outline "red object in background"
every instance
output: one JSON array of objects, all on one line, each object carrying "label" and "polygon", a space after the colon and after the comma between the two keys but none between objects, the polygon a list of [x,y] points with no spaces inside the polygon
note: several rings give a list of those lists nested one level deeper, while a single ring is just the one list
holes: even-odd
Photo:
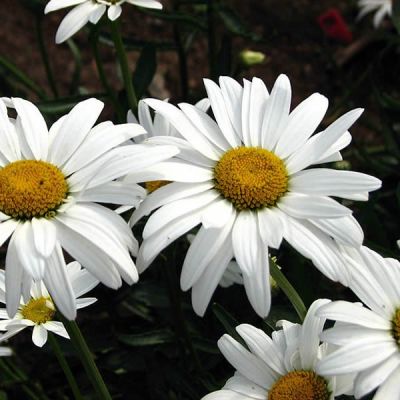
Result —
[{"label": "red object in background", "polygon": [[317,20],[321,28],[327,36],[331,38],[345,43],[349,43],[353,40],[353,36],[341,13],[337,9],[333,8],[327,11],[319,16]]}]

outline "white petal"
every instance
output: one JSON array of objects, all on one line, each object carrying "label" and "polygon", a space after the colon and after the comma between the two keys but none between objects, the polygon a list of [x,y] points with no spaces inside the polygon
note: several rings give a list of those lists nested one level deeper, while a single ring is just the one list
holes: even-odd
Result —
[{"label": "white petal", "polygon": [[97,4],[97,8],[91,11],[89,18],[89,21],[93,24],[97,24],[101,18],[104,14],[106,10],[106,6],[103,4]]},{"label": "white petal", "polygon": [[[214,116],[225,138],[229,143],[231,147],[235,147],[240,146],[241,142],[233,126],[229,116],[221,90],[218,85],[214,82],[208,79],[204,79],[204,83]],[[240,112],[239,108],[236,112]]]},{"label": "white petal", "polygon": [[274,248],[279,248],[282,241],[283,235],[283,224],[280,217],[280,213],[279,209],[263,209],[258,211],[257,210],[258,222],[259,230],[261,238],[265,246],[268,246]]},{"label": "white petal", "polygon": [[391,330],[391,322],[383,318],[377,314],[363,307],[360,307],[356,304],[345,301],[335,301],[320,308],[317,314],[318,315],[328,319],[355,324],[372,329],[385,330]]},{"label": "white petal", "polygon": [[374,400],[379,400],[396,399],[400,398],[400,387],[399,383],[400,375],[400,368],[396,368],[388,378],[377,391],[374,397]]},{"label": "white petal", "polygon": [[265,332],[248,324],[242,324],[235,328],[239,334],[245,341],[251,352],[264,361],[265,364],[279,375],[285,375],[286,371],[283,362],[283,355],[278,347]]},{"label": "white petal", "polygon": [[211,393],[202,398],[202,400],[247,400],[249,399],[248,395],[243,395],[234,391],[228,390],[220,390]]},{"label": "white petal", "polygon": [[182,290],[188,290],[196,282],[212,259],[221,251],[221,247],[230,236],[232,227],[234,222],[234,214],[232,211],[229,223],[222,228],[213,228],[207,229],[202,227],[196,235],[186,255],[182,270],[180,282]]},{"label": "white petal", "polygon": [[268,396],[265,389],[257,385],[253,382],[238,373],[234,373],[236,375],[229,379],[224,386],[224,390],[231,390],[234,392],[239,393],[247,397],[245,399],[249,399],[265,400]]},{"label": "white petal", "polygon": [[351,215],[351,210],[328,197],[307,195],[289,192],[280,199],[277,205],[282,211],[293,217],[302,219],[315,218],[339,218],[347,215]]},{"label": "white petal", "polygon": [[[398,370],[400,365],[400,359],[399,354],[394,354],[378,366],[374,366],[358,374],[355,383],[355,394],[356,398],[360,398],[364,396],[369,393],[377,387],[382,385],[395,370]],[[391,396],[381,398],[383,399],[396,398]],[[398,381],[398,377],[396,380]]]},{"label": "white petal", "polygon": [[57,238],[57,234],[55,225],[51,221],[44,218],[33,218],[31,221],[32,227],[35,246],[39,254],[46,258],[50,256],[54,249],[56,242]]},{"label": "white petal", "polygon": [[23,129],[25,138],[28,145],[31,150],[33,155],[36,160],[46,160],[48,149],[48,131],[46,123],[38,108],[33,104],[25,100],[18,98],[12,98],[18,117],[18,119]]},{"label": "white petal", "polygon": [[133,213],[130,222],[131,227],[144,216],[149,215],[154,210],[165,204],[178,200],[189,197],[196,194],[199,194],[212,188],[213,184],[212,182],[200,183],[188,183],[174,182],[165,186],[164,186],[147,196],[144,201],[140,204],[139,208]]},{"label": "white petal", "polygon": [[88,0],[50,0],[46,6],[44,12],[46,14],[50,12],[56,11],[60,9],[76,5],[84,2]]},{"label": "white petal", "polygon": [[66,271],[66,266],[61,247],[57,244],[52,255],[48,259],[49,264],[45,271],[43,280],[44,280],[46,287],[54,302],[57,308],[67,319],[72,320],[76,319],[76,306],[75,295]]},{"label": "white petal", "polygon": [[0,138],[0,153],[9,161],[15,161],[21,159],[21,153],[17,135],[14,126],[11,122],[9,118],[7,113],[7,109],[3,101],[0,100],[0,129],[1,133]]},{"label": "white petal", "polygon": [[[269,313],[271,305],[271,290],[269,268],[268,247],[263,250],[259,251],[257,255],[253,260],[253,269],[250,274],[243,273],[243,280],[247,296],[253,308],[260,317],[265,318]],[[259,237],[256,243],[261,250],[264,247],[262,242]]]},{"label": "white petal", "polygon": [[220,196],[216,191],[208,191],[201,194],[196,195],[170,203],[162,207],[153,214],[148,220],[142,234],[143,238],[145,239],[164,227],[174,219],[196,211],[211,203]]},{"label": "white petal", "polygon": [[69,336],[64,326],[61,322],[57,321],[49,321],[42,325],[47,329],[45,330],[47,330],[56,334],[62,337],[69,339]]},{"label": "white petal", "polygon": [[289,113],[291,98],[291,89],[290,82],[287,76],[282,74],[277,78],[266,105],[262,129],[262,147],[271,150],[275,148],[276,144],[279,139],[283,129],[286,125]]},{"label": "white petal", "polygon": [[328,108],[328,99],[318,93],[314,93],[295,108],[290,114],[288,119],[286,128],[282,133],[277,143],[275,150],[277,154],[282,158],[286,158],[303,145],[316,129],[321,122]]},{"label": "white petal", "polygon": [[262,146],[262,128],[263,122],[264,112],[266,105],[266,101],[269,96],[268,90],[262,80],[257,78],[253,78],[251,86],[250,107],[248,117],[247,115],[250,134],[251,142],[251,146]]},{"label": "white petal", "polygon": [[2,246],[5,242],[11,235],[16,229],[19,224],[20,223],[16,220],[12,219],[9,219],[5,221],[0,223],[0,246]]},{"label": "white petal", "polygon": [[218,346],[223,355],[234,368],[244,376],[257,384],[263,388],[270,388],[275,380],[275,376],[259,358],[245,349],[238,342],[228,335],[225,334],[218,342]]},{"label": "white petal", "polygon": [[56,165],[61,166],[67,161],[81,144],[98,118],[104,106],[104,103],[96,99],[92,98],[77,104],[69,113],[60,127],[57,134],[52,141],[49,153],[49,161]]},{"label": "white petal", "polygon": [[195,125],[187,118],[183,112],[176,107],[168,103],[159,100],[151,99],[145,99],[147,104],[154,109],[170,122],[186,140],[188,140],[192,145],[195,148],[205,156],[213,160],[218,160],[220,155],[220,151],[217,151],[216,147],[209,142]]},{"label": "white petal", "polygon": [[203,316],[214,292],[218,285],[227,267],[230,260],[232,259],[233,255],[231,240],[228,238],[221,247],[220,250],[207,266],[207,267],[201,276],[193,286],[191,295],[193,308],[197,315]]},{"label": "white petal", "polygon": [[318,317],[314,313],[322,306],[331,302],[330,300],[324,299],[320,299],[313,302],[309,309],[302,325],[301,332],[299,349],[302,368],[305,370],[313,370],[318,357],[320,340],[319,336],[323,329],[325,322],[325,318]]},{"label": "white petal", "polygon": [[97,9],[97,4],[93,2],[89,1],[85,1],[84,3],[80,4],[72,9],[64,18],[61,23],[57,31],[56,36],[56,43],[59,44],[67,40],[83,27],[87,23],[92,12]]},{"label": "white petal", "polygon": [[263,255],[266,255],[266,250],[261,242],[259,235],[258,228],[257,214],[250,211],[248,212],[239,212],[232,232],[232,240],[235,257],[241,269],[244,274],[250,275],[256,271],[255,262],[262,259]]},{"label": "white petal", "polygon": [[35,325],[33,329],[32,338],[32,340],[35,345],[39,347],[43,347],[47,340],[48,335],[47,331],[43,325]]},{"label": "white petal", "polygon": [[116,20],[121,14],[122,10],[121,6],[119,5],[110,5],[110,6],[108,9],[108,18],[112,21]]},{"label": "white petal", "polygon": [[87,307],[93,304],[97,301],[97,298],[81,298],[76,300],[77,304],[77,309],[79,309]]},{"label": "white petal", "polygon": [[290,178],[290,190],[299,193],[301,193],[328,196],[335,196],[346,197],[346,193],[351,195],[356,193],[369,192],[380,188],[381,184],[380,180],[369,175],[364,174],[351,171],[342,171],[330,169],[318,168],[316,169],[311,169],[300,172]]}]

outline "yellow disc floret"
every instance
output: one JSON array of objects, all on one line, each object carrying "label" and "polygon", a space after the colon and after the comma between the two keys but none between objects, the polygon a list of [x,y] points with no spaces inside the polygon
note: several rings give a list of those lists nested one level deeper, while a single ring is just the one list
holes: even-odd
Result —
[{"label": "yellow disc floret", "polygon": [[64,175],[57,167],[47,162],[34,160],[21,160],[9,164],[0,170],[0,211],[14,218],[25,220],[35,217],[51,217],[67,196],[68,186]]},{"label": "yellow disc floret", "polygon": [[36,299],[32,298],[27,304],[22,307],[21,312],[24,319],[30,320],[36,324],[42,324],[52,320],[55,314],[55,308],[53,303],[50,297],[41,297]]},{"label": "yellow disc floret", "polygon": [[220,192],[223,197],[232,202],[236,209],[240,210],[251,209],[256,209],[275,206],[281,196],[284,195],[288,187],[288,173],[282,160],[273,153],[267,150],[257,147],[239,147],[227,151],[221,158],[214,169],[214,174],[215,188]]},{"label": "yellow disc floret", "polygon": [[145,183],[145,187],[149,194],[160,188],[172,182],[169,181],[157,180],[155,181],[149,181]]},{"label": "yellow disc floret", "polygon": [[400,345],[400,308],[395,311],[392,321],[392,334],[398,345],[399,347]]},{"label": "yellow disc floret", "polygon": [[292,371],[282,377],[277,381],[275,383],[268,394],[268,400],[329,400],[330,394],[326,380],[312,371]]}]

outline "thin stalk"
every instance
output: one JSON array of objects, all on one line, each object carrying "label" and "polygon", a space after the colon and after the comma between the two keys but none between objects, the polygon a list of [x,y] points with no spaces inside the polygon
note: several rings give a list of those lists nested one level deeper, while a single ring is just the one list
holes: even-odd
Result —
[{"label": "thin stalk", "polygon": [[57,359],[63,371],[72,391],[73,395],[76,400],[85,400],[80,392],[79,388],[71,370],[63,354],[59,344],[56,338],[53,334],[49,334],[48,340]]},{"label": "thin stalk", "polygon": [[134,87],[133,85],[132,76],[129,70],[127,55],[124,46],[118,23],[117,21],[110,21],[112,37],[114,42],[116,51],[120,66],[125,88],[127,94],[128,102],[130,108],[135,115],[137,115],[138,102]]},{"label": "thin stalk", "polygon": [[97,25],[94,25],[89,38],[93,53],[96,65],[100,80],[104,89],[109,97],[112,103],[117,116],[119,122],[123,122],[125,120],[125,116],[123,115],[122,110],[119,103],[118,98],[115,92],[108,82],[103,63],[100,54],[98,43],[98,30]]},{"label": "thin stalk", "polygon": [[217,54],[216,43],[215,21],[214,12],[214,0],[207,0],[207,9],[208,31],[208,48],[209,70],[209,74],[212,80],[216,80],[217,76],[216,65],[216,52]]},{"label": "thin stalk", "polygon": [[[188,96],[188,69],[186,53],[181,32],[178,22],[175,22],[173,30],[174,34],[174,40],[176,44],[179,62],[179,67],[180,71],[179,72],[181,87],[181,95],[183,100],[187,102]],[[179,11],[179,1],[174,1],[174,11]]]},{"label": "thin stalk", "polygon": [[307,310],[301,298],[295,289],[287,279],[272,258],[270,258],[270,273],[273,279],[275,280],[277,284],[285,294],[293,306],[297,313],[301,321],[303,321],[307,313]]},{"label": "thin stalk", "polygon": [[58,98],[59,96],[58,90],[56,84],[51,66],[48,55],[47,48],[44,42],[42,27],[42,16],[37,15],[35,22],[36,33],[39,49],[46,73],[48,82],[52,91],[54,98]]},{"label": "thin stalk", "polygon": [[99,400],[113,400],[96,365],[94,361],[93,357],[85,340],[78,326],[75,321],[70,321],[66,319],[60,315],[62,321],[70,337],[72,343],[85,369],[86,373],[98,395],[97,398]]},{"label": "thin stalk", "polygon": [[[200,376],[204,376],[204,372],[198,355],[196,350],[193,345],[185,320],[182,307],[180,288],[174,261],[175,257],[172,257],[172,265],[167,265],[165,269],[166,273],[167,281],[169,289],[170,300],[174,316],[176,329],[178,336],[183,341],[190,353],[190,354],[194,361],[197,372]],[[175,252],[175,246],[173,250]]]}]

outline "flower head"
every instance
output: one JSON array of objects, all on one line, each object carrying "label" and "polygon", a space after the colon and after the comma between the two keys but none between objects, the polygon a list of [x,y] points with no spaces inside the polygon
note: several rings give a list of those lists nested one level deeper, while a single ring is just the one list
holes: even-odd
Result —
[{"label": "flower head", "polygon": [[15,108],[17,120],[9,119],[4,101],[0,100],[0,246],[10,237],[6,257],[7,307],[9,315],[15,315],[25,282],[31,277],[38,281],[43,280],[57,307],[67,318],[74,319],[76,311],[75,301],[66,271],[62,251],[62,247],[102,282],[113,289],[122,285],[121,277],[129,284],[136,282],[138,275],[130,254],[137,251],[137,243],[125,221],[113,211],[96,203],[127,204],[134,203],[138,185],[115,181],[132,170],[138,170],[175,155],[178,150],[170,146],[148,147],[143,145],[119,146],[124,142],[144,132],[143,128],[134,124],[114,125],[110,122],[105,122],[93,127],[103,107],[103,103],[95,99],[89,99],[78,104],[65,116],[59,119],[48,131],[45,121],[37,108],[31,103],[21,99],[6,100],[9,107]]},{"label": "flower head", "polygon": [[387,400],[400,398],[400,294],[399,286],[400,278],[400,263],[396,260],[384,257],[363,246],[360,250],[354,249],[343,249],[347,254],[346,259],[352,272],[352,278],[350,287],[365,305],[343,301],[337,301],[322,307],[317,314],[338,322],[334,327],[325,331],[321,336],[323,340],[341,347],[322,360],[317,367],[317,371],[328,376],[339,374],[356,373],[355,386],[355,397],[359,399],[379,387],[373,400]]},{"label": "flower head", "polygon": [[96,24],[107,10],[107,17],[112,21],[116,20],[121,15],[122,9],[121,4],[126,3],[146,8],[161,9],[162,5],[159,1],[153,0],[61,0],[50,0],[45,8],[45,14],[64,8],[75,6],[64,18],[59,27],[56,36],[56,43],[61,43],[67,40],[77,32],[85,25],[89,22]]},{"label": "flower head", "polygon": [[330,300],[318,300],[312,304],[302,326],[281,320],[278,324],[283,328],[273,333],[271,338],[261,330],[246,324],[240,325],[235,329],[244,341],[248,349],[229,335],[225,335],[219,340],[218,345],[221,351],[230,364],[236,369],[234,376],[228,380],[223,388],[204,397],[203,400],[245,400],[255,399],[278,400],[332,400],[343,394],[351,393],[353,381],[352,376],[332,377],[319,374],[315,371],[315,366],[319,359],[323,359],[330,349],[325,344],[321,344],[319,337],[324,325],[325,320],[315,316],[315,311],[322,305],[326,304]]},{"label": "flower head", "polygon": [[[30,281],[30,291],[20,298],[18,310],[15,316],[10,317],[6,309],[0,309],[0,330],[5,332],[0,337],[0,341],[6,340],[28,327],[33,327],[32,337],[33,343],[37,346],[41,347],[46,343],[47,339],[48,331],[52,332],[62,337],[69,338],[68,334],[61,322],[55,320],[56,314],[56,307],[43,281],[35,282]],[[100,282],[86,270],[81,268],[80,264],[76,262],[72,262],[65,267],[66,273],[69,279],[73,291],[73,295],[76,300],[78,309],[89,306],[97,300],[96,298],[79,298],[94,288]],[[7,289],[5,285],[6,276],[3,270],[0,270],[0,302],[5,304]]]},{"label": "flower head", "polygon": [[371,12],[375,12],[373,19],[373,24],[375,28],[379,27],[386,15],[387,16],[391,16],[393,7],[393,0],[358,0],[358,7],[360,8],[360,12],[358,16],[359,19],[363,17],[367,14]]},{"label": "flower head", "polygon": [[330,279],[348,284],[348,272],[338,253],[337,243],[359,246],[363,239],[363,232],[349,210],[329,196],[358,200],[367,200],[369,191],[380,188],[380,180],[367,175],[349,171],[339,171],[326,168],[308,168],[316,164],[341,160],[340,150],[349,144],[351,138],[348,129],[363,112],[359,109],[350,111],[322,131],[313,135],[327,110],[328,99],[315,93],[290,112],[291,90],[289,79],[282,74],[277,80],[270,94],[261,80],[256,78],[252,82],[245,80],[243,87],[231,78],[220,77],[220,86],[209,80],[204,80],[215,121],[208,114],[189,104],[179,104],[180,109],[168,103],[148,98],[147,103],[170,122],[184,139],[166,137],[153,139],[153,143],[173,143],[180,148],[180,153],[172,160],[160,163],[137,174],[148,180],[165,180],[173,182],[148,195],[132,216],[131,224],[157,209],[149,218],[143,232],[144,240],[139,251],[137,262],[140,272],[148,267],[160,251],[180,236],[198,225],[202,225],[189,249],[182,269],[181,286],[184,291],[192,287],[192,303],[197,314],[203,315],[213,293],[231,259],[235,258],[243,274],[244,285],[251,304],[260,316],[267,316],[271,301],[269,274],[268,248],[279,248],[283,238],[302,254],[311,260]]}]

